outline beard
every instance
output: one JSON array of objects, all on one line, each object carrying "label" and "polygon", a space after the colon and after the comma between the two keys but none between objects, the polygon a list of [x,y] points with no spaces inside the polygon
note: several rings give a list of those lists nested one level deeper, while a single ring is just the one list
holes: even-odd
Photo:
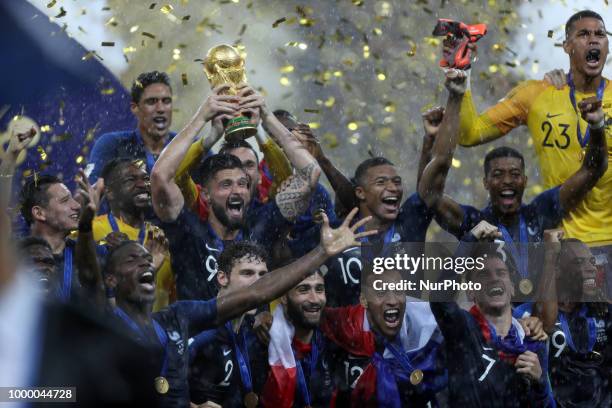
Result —
[{"label": "beard", "polygon": [[315,329],[319,326],[320,318],[315,322],[310,321],[306,319],[301,309],[300,305],[293,304],[292,302],[288,300],[286,306],[286,311],[288,317],[294,325],[306,329]]},{"label": "beard", "polygon": [[213,202],[212,205],[212,210],[216,217],[224,226],[230,230],[234,230],[241,229],[244,227],[245,214],[244,209],[241,219],[237,220],[231,220],[226,213],[224,207]]}]

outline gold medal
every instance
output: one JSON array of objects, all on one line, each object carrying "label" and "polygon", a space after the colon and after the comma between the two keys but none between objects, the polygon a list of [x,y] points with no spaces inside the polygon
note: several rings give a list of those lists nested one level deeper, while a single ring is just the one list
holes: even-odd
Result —
[{"label": "gold medal", "polygon": [[532,282],[528,279],[524,278],[526,279],[522,279],[519,283],[519,288],[521,292],[525,295],[529,295],[532,291],[533,290],[533,286]]},{"label": "gold medal", "polygon": [[578,161],[581,162],[584,160],[586,154],[586,150],[584,149],[582,149],[578,154]]},{"label": "gold medal", "polygon": [[160,394],[166,394],[169,390],[169,384],[168,380],[164,377],[163,376],[159,376],[154,379],[154,383],[156,391]]},{"label": "gold medal", "polygon": [[424,376],[423,371],[419,369],[415,369],[410,375],[410,380],[411,384],[416,386],[422,382]]},{"label": "gold medal", "polygon": [[251,391],[252,392],[247,393],[244,398],[244,405],[248,408],[256,408],[259,400],[257,394]]}]

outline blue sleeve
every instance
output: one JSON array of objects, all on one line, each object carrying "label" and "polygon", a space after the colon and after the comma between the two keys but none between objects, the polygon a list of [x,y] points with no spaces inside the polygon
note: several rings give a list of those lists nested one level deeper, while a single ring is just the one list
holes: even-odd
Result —
[{"label": "blue sleeve", "polygon": [[428,228],[434,215],[434,211],[428,208],[417,192],[415,192],[409,196],[401,206],[397,222],[402,225],[405,231],[406,237],[402,237],[403,240],[408,240],[416,242],[423,242]]},{"label": "blue sleeve", "polygon": [[459,205],[463,211],[464,215],[462,223],[456,235],[458,239],[471,231],[483,218],[482,212],[474,207],[466,205]]},{"label": "blue sleeve", "polygon": [[561,221],[565,214],[560,202],[560,186],[558,186],[545,191],[537,196],[528,206],[530,211],[533,211],[536,215],[542,219],[542,230],[556,228]]},{"label": "blue sleeve", "polygon": [[90,154],[87,170],[90,170],[89,177],[90,183],[95,183],[106,163],[115,157],[117,148],[118,139],[118,135],[113,133],[106,133],[99,138],[94,144]]},{"label": "blue sleeve", "polygon": [[542,373],[542,381],[534,383],[531,391],[535,402],[535,406],[547,408],[548,407],[555,407],[556,403],[553,396],[552,387],[550,383],[548,372],[548,347],[541,347],[537,354],[541,365]]},{"label": "blue sleeve", "polygon": [[195,358],[200,348],[201,348],[215,339],[217,333],[217,329],[204,330],[206,331],[201,332],[189,340],[193,340],[189,344],[188,349],[189,347],[189,358],[190,362]]},{"label": "blue sleeve", "polygon": [[534,303],[532,302],[525,302],[516,307],[512,309],[512,314],[514,318],[519,319],[520,319],[531,316]]},{"label": "blue sleeve", "polygon": [[178,301],[168,307],[175,310],[176,315],[186,319],[189,327],[189,337],[195,333],[199,333],[205,330],[214,328],[216,324],[217,312],[217,298],[213,298],[205,301],[199,300]]},{"label": "blue sleeve", "polygon": [[335,223],[337,218],[335,213],[334,206],[329,193],[319,182],[311,198],[309,206],[305,213],[299,216],[297,220],[291,229],[292,235],[297,236],[316,225],[313,219],[313,216],[317,210],[322,209],[324,210],[331,224]]}]

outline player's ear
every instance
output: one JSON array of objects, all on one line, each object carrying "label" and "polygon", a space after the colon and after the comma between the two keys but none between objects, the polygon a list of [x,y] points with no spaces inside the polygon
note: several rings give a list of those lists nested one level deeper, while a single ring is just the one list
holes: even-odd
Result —
[{"label": "player's ear", "polygon": [[368,307],[368,303],[366,298],[364,294],[362,292],[359,297],[360,303],[366,310]]},{"label": "player's ear", "polygon": [[229,275],[224,272],[225,271],[219,270],[218,269],[217,276],[217,280],[220,286],[223,287],[227,287],[229,283]]},{"label": "player's ear", "polygon": [[104,278],[104,282],[107,289],[114,290],[117,286],[117,280],[116,276],[112,273],[107,273]]},{"label": "player's ear", "polygon": [[211,203],[210,202],[210,191],[209,191],[207,186],[203,186],[203,187],[201,190],[201,195],[207,204]]},{"label": "player's ear", "polygon": [[42,222],[46,221],[46,217],[44,209],[40,206],[33,206],[31,209],[31,215],[33,220]]},{"label": "player's ear", "polygon": [[563,49],[566,54],[571,55],[570,50],[570,46],[567,40],[564,40],[563,43]]},{"label": "player's ear", "polygon": [[286,294],[282,296],[279,299],[279,303],[283,305],[285,308],[287,304],[287,298]]},{"label": "player's ear", "polygon": [[363,187],[358,185],[358,186],[355,187],[355,196],[359,199],[357,200],[364,201],[365,199],[365,192],[363,188]]},{"label": "player's ear", "polygon": [[134,102],[130,102],[130,109],[132,113],[132,114],[136,115],[139,111],[139,109],[138,104]]},{"label": "player's ear", "polygon": [[488,183],[486,173],[482,180],[484,188],[488,191],[489,189],[489,185]]}]

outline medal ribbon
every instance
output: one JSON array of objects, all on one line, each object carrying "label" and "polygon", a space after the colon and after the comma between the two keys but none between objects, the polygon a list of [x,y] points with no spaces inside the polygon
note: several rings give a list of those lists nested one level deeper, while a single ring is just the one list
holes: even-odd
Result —
[{"label": "medal ribbon", "polygon": [[524,216],[521,214],[519,218],[519,246],[518,251],[511,235],[508,230],[503,224],[499,223],[498,227],[502,234],[503,238],[506,243],[518,269],[519,274],[524,280],[528,275],[528,249],[527,245],[528,239],[528,234],[526,222]]},{"label": "medal ribbon", "polygon": [[[588,143],[590,136],[590,130],[588,126],[587,127],[586,132],[583,139],[580,124],[580,115],[578,115],[578,112],[575,94],[575,86],[571,72],[567,76],[567,80],[570,90],[569,94],[572,105],[577,116],[577,124],[576,129],[577,137],[581,147],[585,147]],[[604,92],[605,86],[605,80],[602,78],[598,87],[596,95],[598,100],[602,100]]]},{"label": "medal ribbon", "polygon": [[[120,232],[120,230],[115,218],[111,212],[109,212],[107,216],[109,224],[114,232]],[[143,224],[139,231],[138,237],[138,241],[141,245],[144,243],[145,237],[146,225]]]},{"label": "medal ribbon", "polygon": [[66,302],[70,299],[72,279],[73,269],[73,253],[72,248],[66,245],[64,251],[64,263],[63,280],[63,284],[61,294],[61,300],[66,301]]},{"label": "medal ribbon", "polygon": [[[168,363],[168,338],[165,332],[159,323],[154,319],[151,320],[157,337],[160,344],[164,350],[160,376],[164,377],[166,374]],[[136,335],[138,340],[142,343],[146,343],[145,333],[139,325],[125,312],[120,307],[115,307],[114,310],[115,315],[125,322]]]},{"label": "medal ribbon", "polygon": [[240,336],[242,341],[241,346],[238,342],[230,320],[225,325],[225,326],[229,332],[234,348],[239,368],[240,375],[242,382],[247,394],[253,391],[249,362],[248,350],[246,342],[245,331],[242,331],[242,336]]},{"label": "medal ribbon", "polygon": [[[302,395],[302,400],[307,408],[308,407],[312,406],[310,395],[301,360],[295,355],[295,350],[293,350],[297,371],[298,387]],[[315,369],[318,358],[318,340],[319,342],[318,330],[315,329],[311,343],[310,355],[308,360],[303,359],[307,366],[308,372],[308,379],[312,378],[312,373]]]},{"label": "medal ribbon", "polygon": [[577,353],[585,354],[591,352],[596,342],[596,333],[595,318],[591,317],[586,317],[587,308],[584,304],[578,314],[581,317],[586,319],[588,326],[588,339],[587,350],[586,352],[578,351],[574,343],[572,335],[569,326],[566,314],[563,311],[559,311],[559,319],[561,326],[566,338],[566,341],[571,350]]}]

